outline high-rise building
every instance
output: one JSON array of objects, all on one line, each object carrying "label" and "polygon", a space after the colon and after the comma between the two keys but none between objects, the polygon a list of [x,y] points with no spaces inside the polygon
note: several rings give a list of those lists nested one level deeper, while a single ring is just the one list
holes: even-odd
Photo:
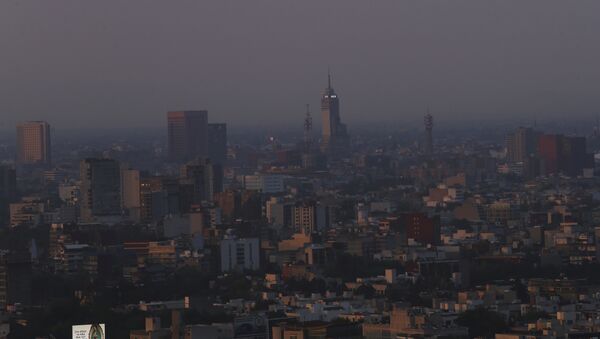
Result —
[{"label": "high-rise building", "polygon": [[208,115],[207,111],[177,111],[173,112],[168,112],[168,142],[169,156],[170,160],[179,162],[192,160],[197,158],[202,159],[208,157]]},{"label": "high-rise building", "polygon": [[9,218],[9,204],[15,201],[17,197],[16,172],[12,166],[4,165],[0,165],[0,226],[7,225]]},{"label": "high-rise building", "polygon": [[227,125],[224,123],[212,123],[208,125],[208,156],[212,163],[218,165],[224,165],[227,158]]},{"label": "high-rise building", "polygon": [[141,189],[140,174],[139,170],[129,169],[124,169],[121,174],[122,182],[121,186],[122,188],[122,198],[123,208],[127,213],[131,220],[136,220],[136,221],[140,219],[141,197]]},{"label": "high-rise building", "polygon": [[239,212],[240,218],[245,220],[252,221],[262,220],[262,199],[261,194],[255,191],[243,190],[240,195],[240,205]]},{"label": "high-rise building", "polygon": [[47,122],[39,121],[31,121],[17,125],[17,163],[21,165],[51,165],[51,147],[50,126]]},{"label": "high-rise building", "polygon": [[83,222],[91,222],[100,217],[120,216],[122,211],[121,196],[121,173],[119,163],[115,160],[109,159],[89,158],[81,161],[80,166],[80,175],[81,185],[80,194],[81,198],[80,207],[81,211],[80,216]]},{"label": "high-rise building", "polygon": [[244,189],[249,190],[258,191],[262,193],[280,193],[285,191],[284,178],[282,175],[274,174],[256,174],[252,175],[246,175],[241,177]]},{"label": "high-rise building", "polygon": [[535,155],[537,152],[538,140],[539,134],[531,128],[520,127],[514,132],[509,134],[506,139],[507,161],[511,163],[515,163],[526,162],[530,156]]},{"label": "high-rise building", "polygon": [[24,226],[32,228],[42,224],[44,219],[43,217],[46,210],[45,203],[35,198],[24,198],[22,201],[9,204],[10,216],[10,227]]},{"label": "high-rise building", "polygon": [[291,226],[292,222],[292,211],[293,203],[285,200],[280,197],[271,197],[265,204],[265,215],[269,223],[274,226],[277,227]]},{"label": "high-rise building", "polygon": [[424,245],[428,244],[437,245],[440,241],[440,225],[438,217],[431,218],[422,213],[407,213],[402,215],[402,220],[405,226],[407,238],[415,241]]},{"label": "high-rise building", "polygon": [[31,256],[28,251],[12,251],[0,253],[0,307],[4,308],[8,305],[20,304],[25,305],[31,305],[32,289],[31,281],[32,277],[32,265]]},{"label": "high-rise building", "polygon": [[193,161],[183,166],[181,170],[181,182],[184,184],[189,184],[193,188],[192,199],[191,203],[199,205],[203,201],[212,201],[215,193],[223,192],[223,171],[221,166],[213,164],[208,158],[203,161]]},{"label": "high-rise building", "polygon": [[241,198],[239,192],[230,189],[219,193],[216,193],[214,199],[218,207],[221,208],[223,218],[228,222],[232,221],[234,219],[239,217],[240,213]]},{"label": "high-rise building", "polygon": [[585,137],[563,137],[562,154],[561,169],[566,175],[573,176],[579,176],[583,175],[586,168],[593,169],[594,167],[594,163],[593,154],[587,154],[586,139]]},{"label": "high-rise building", "polygon": [[231,238],[227,239],[223,239],[220,244],[221,262],[221,272],[257,270],[260,268],[260,257],[259,251],[260,247],[258,238],[236,239]]},{"label": "high-rise building", "polygon": [[348,137],[346,125],[341,122],[339,98],[331,85],[331,77],[328,73],[328,85],[321,97],[322,129],[322,150],[331,153],[344,148],[348,141]]},{"label": "high-rise building", "polygon": [[560,173],[571,176],[579,176],[583,174],[585,168],[593,169],[594,165],[593,156],[586,151],[586,139],[582,137],[569,137],[562,135],[540,135],[538,139],[538,156],[541,161],[540,168],[541,166],[540,174],[548,175]]},{"label": "high-rise building", "polygon": [[154,176],[140,179],[140,210],[140,219],[144,222],[154,222],[158,221],[168,214],[177,214],[182,213],[180,192],[181,186],[176,178],[172,178],[159,176]]},{"label": "high-rise building", "polygon": [[308,235],[323,229],[329,227],[331,221],[329,208],[314,201],[305,201],[296,203],[291,212],[292,216],[292,226],[296,232],[301,232]]}]

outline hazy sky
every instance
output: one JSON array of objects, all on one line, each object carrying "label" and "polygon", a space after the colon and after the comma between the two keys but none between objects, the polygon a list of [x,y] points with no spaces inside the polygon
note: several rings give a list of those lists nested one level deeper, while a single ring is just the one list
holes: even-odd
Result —
[{"label": "hazy sky", "polygon": [[10,127],[22,120],[45,119],[58,128],[128,126],[152,127],[165,125],[165,111],[183,109],[209,109],[209,121],[238,124],[301,123],[305,103],[310,103],[317,119],[320,92],[326,84],[327,66],[332,68],[334,86],[341,99],[342,119],[354,124],[368,120],[405,122],[420,120],[428,105],[438,121],[462,118],[498,119],[501,114],[525,121],[547,119],[591,118],[600,112],[600,1],[596,0],[489,0],[412,0],[289,0],[211,0],[97,0],[0,0],[0,128]]}]

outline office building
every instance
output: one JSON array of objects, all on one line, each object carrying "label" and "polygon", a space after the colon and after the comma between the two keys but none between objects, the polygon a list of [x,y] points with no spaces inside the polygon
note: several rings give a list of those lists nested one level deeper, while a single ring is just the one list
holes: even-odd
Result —
[{"label": "office building", "polygon": [[214,164],[209,159],[205,159],[202,161],[194,161],[183,166],[181,170],[181,183],[190,185],[192,189],[191,203],[198,205],[203,201],[212,201],[215,193],[223,192],[223,171],[221,166]]},{"label": "office building", "polygon": [[35,227],[41,225],[44,221],[45,204],[42,201],[34,199],[25,199],[27,200],[15,203],[11,203],[9,207],[10,211],[10,226],[13,227],[21,226],[30,227]]},{"label": "office building", "polygon": [[81,161],[80,166],[80,178],[81,182],[80,195],[81,196],[80,207],[81,211],[80,216],[83,222],[93,222],[96,218],[107,217],[121,216],[121,172],[119,164],[116,160],[109,159],[89,158]]},{"label": "office building", "polygon": [[240,213],[241,205],[241,196],[238,191],[232,190],[227,190],[222,192],[215,194],[214,200],[218,207],[221,209],[223,218],[226,222],[230,222],[235,219],[239,217]]},{"label": "office building", "polygon": [[560,148],[560,139],[558,135],[540,135],[538,142],[539,156],[542,161],[542,168],[543,166],[542,174],[553,174],[558,173],[558,167]]},{"label": "office building", "polygon": [[47,166],[51,164],[51,147],[50,126],[47,122],[39,121],[32,121],[19,124],[17,127],[17,164],[22,165],[40,165]]},{"label": "office building", "polygon": [[208,126],[208,156],[212,163],[219,165],[224,165],[227,158],[227,125],[224,123],[209,123]]},{"label": "office building", "polygon": [[514,132],[509,134],[506,139],[507,161],[513,163],[526,162],[530,156],[535,155],[537,151],[537,146],[539,134],[531,128],[520,127]]},{"label": "office building", "polygon": [[586,145],[586,140],[582,137],[569,137],[562,135],[549,135],[545,134],[538,137],[538,154],[540,161],[540,174],[545,175],[550,175],[559,173],[570,176],[582,176],[585,168],[594,169],[594,164],[593,154],[587,154]]},{"label": "office building", "polygon": [[407,239],[410,239],[423,245],[429,245],[427,244],[436,245],[440,243],[440,222],[438,217],[432,218],[422,213],[407,213],[402,215],[402,221],[405,226]]},{"label": "office building", "polygon": [[328,74],[328,85],[321,97],[322,129],[322,150],[331,154],[344,148],[347,144],[348,138],[346,126],[341,122],[340,113],[340,107],[339,98],[331,85],[331,76]]},{"label": "office building", "polygon": [[258,270],[260,267],[259,244],[259,239],[257,238],[239,239],[230,238],[222,240],[220,245],[221,261],[221,272],[237,271]]},{"label": "office building", "polygon": [[174,240],[168,240],[164,241],[155,241],[127,242],[123,243],[123,249],[132,253],[138,257],[138,263],[144,263],[149,266],[154,265],[172,268],[176,266],[177,262],[176,245]]},{"label": "office building", "polygon": [[98,255],[95,249],[87,244],[68,243],[64,243],[59,247],[57,256],[55,258],[55,267],[56,271],[67,275],[76,275],[84,273],[95,278],[98,272]]},{"label": "office building", "polygon": [[252,221],[262,220],[262,199],[261,194],[255,191],[242,190],[240,196],[240,200],[239,215],[243,220]]},{"label": "office building", "polygon": [[246,175],[242,177],[242,182],[244,189],[249,190],[258,191],[262,193],[280,193],[285,191],[284,178],[282,175],[272,174],[256,174],[254,175]]},{"label": "office building", "polygon": [[[202,204],[202,197],[208,191],[204,184],[205,176],[202,167],[198,168],[192,165],[189,169],[185,165],[181,170],[182,177],[176,178],[157,176],[148,177],[141,179],[140,200],[140,220],[147,223],[157,222],[167,215],[176,215],[189,213]],[[190,177],[187,177],[189,171]]]},{"label": "office building", "polygon": [[0,307],[5,310],[7,305],[13,305],[18,304],[27,305],[31,305],[32,297],[32,287],[31,283],[32,277],[32,263],[29,251],[7,252],[3,251],[0,255]]},{"label": "office building", "polygon": [[188,161],[195,159],[205,159],[208,155],[208,115],[207,111],[177,111],[175,112],[168,112],[167,118],[168,120],[168,147],[170,160],[175,162]]},{"label": "office building", "polygon": [[157,176],[142,178],[140,181],[140,221],[147,223],[157,222],[162,219],[166,214],[173,213],[180,213],[178,191],[179,186],[177,182],[168,178]]},{"label": "office building", "polygon": [[329,208],[314,201],[306,201],[297,203],[292,209],[292,225],[294,230],[309,235],[320,230],[328,228],[331,220]]},{"label": "office building", "polygon": [[293,203],[286,201],[282,198],[276,197],[271,197],[265,204],[265,212],[267,220],[272,226],[278,227],[291,226],[292,222],[292,209],[294,205]]},{"label": "office building", "polygon": [[4,226],[8,223],[9,215],[9,204],[15,201],[17,197],[16,172],[12,166],[4,165],[0,165],[0,226]]},{"label": "office building", "polygon": [[561,161],[561,168],[563,173],[573,177],[583,175],[584,168],[593,168],[594,162],[593,155],[587,153],[586,144],[586,137],[564,137],[562,145],[561,153],[563,161]]},{"label": "office building", "polygon": [[123,209],[127,214],[131,220],[140,221],[141,195],[141,189],[140,174],[139,170],[129,169],[125,169],[121,172],[122,178],[122,197]]}]

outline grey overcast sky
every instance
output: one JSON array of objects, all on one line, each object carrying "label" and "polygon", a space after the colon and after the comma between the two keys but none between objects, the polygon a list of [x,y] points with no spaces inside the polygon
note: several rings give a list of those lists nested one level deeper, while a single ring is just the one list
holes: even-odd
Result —
[{"label": "grey overcast sky", "polygon": [[428,105],[438,120],[513,118],[522,122],[536,119],[593,119],[600,110],[600,0],[411,0],[269,0],[172,0],[97,0],[0,0],[0,128],[7,128],[22,120],[46,120],[58,128],[129,127],[157,127],[165,124],[165,111],[183,109],[208,109],[210,121],[238,124],[301,124],[305,103],[310,103],[316,116],[320,92],[326,84],[327,66],[332,68],[334,87],[340,96],[342,119],[354,124],[370,120],[402,122],[420,120]]}]

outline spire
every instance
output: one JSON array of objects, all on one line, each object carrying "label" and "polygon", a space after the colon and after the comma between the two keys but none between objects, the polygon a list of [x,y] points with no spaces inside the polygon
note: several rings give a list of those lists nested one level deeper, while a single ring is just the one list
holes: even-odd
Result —
[{"label": "spire", "polygon": [[328,89],[331,89],[331,74],[329,66],[328,69]]}]

